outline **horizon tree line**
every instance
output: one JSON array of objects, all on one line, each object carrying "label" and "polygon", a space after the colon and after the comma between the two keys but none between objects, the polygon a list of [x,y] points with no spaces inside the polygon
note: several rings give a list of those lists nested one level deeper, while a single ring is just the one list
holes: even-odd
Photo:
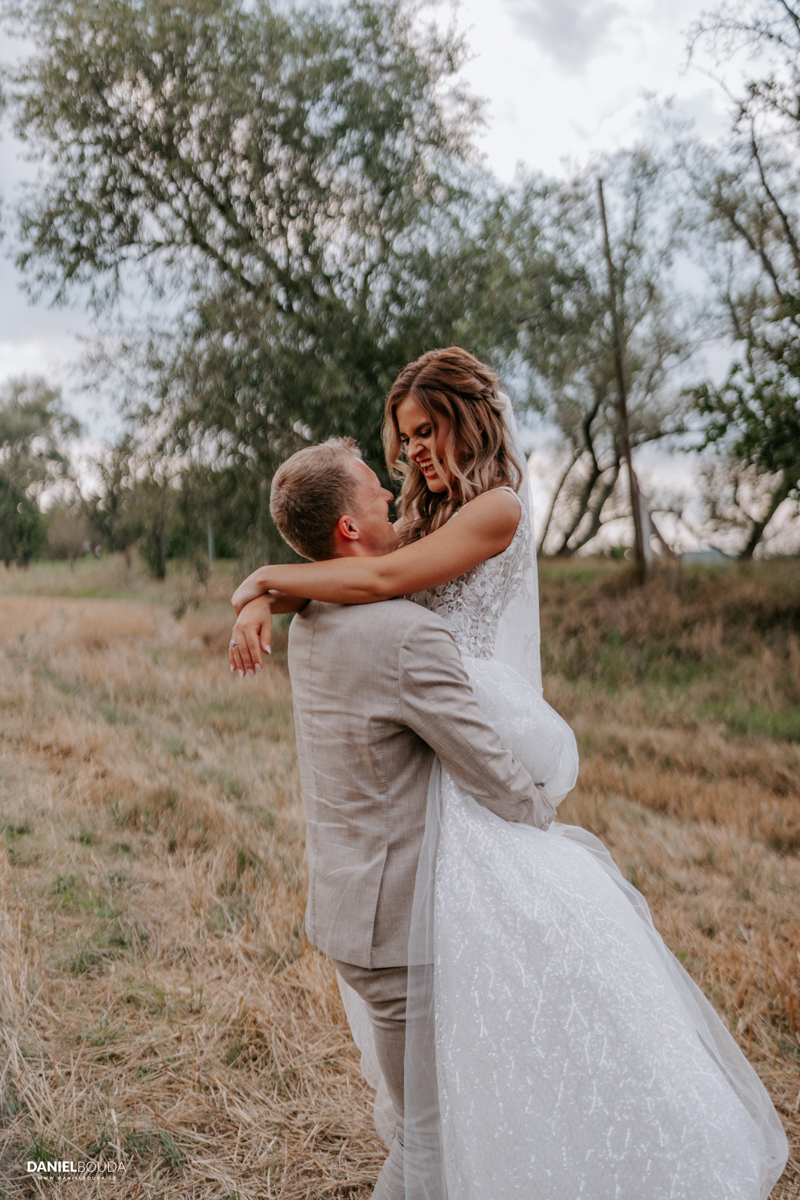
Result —
[{"label": "horizon tree line", "polygon": [[[748,49],[759,74],[731,92],[729,132],[713,144],[677,128],[656,143],[613,154],[562,181],[527,172],[505,187],[485,171],[474,147],[481,107],[459,81],[466,45],[455,33],[424,24],[406,0],[348,0],[340,5],[194,0],[175,7],[146,0],[0,0],[0,22],[25,40],[26,53],[4,73],[3,91],[16,134],[41,165],[15,213],[17,260],[30,293],[53,304],[88,303],[98,334],[88,371],[116,390],[127,419],[126,433],[97,463],[100,491],[83,499],[81,517],[114,549],[139,544],[153,573],[162,577],[172,554],[201,558],[212,519],[220,552],[252,559],[284,553],[268,514],[269,482],[279,461],[307,442],[346,433],[356,437],[381,472],[379,428],[384,396],[399,367],[431,346],[461,343],[496,368],[520,411],[544,417],[560,437],[560,470],[538,533],[543,552],[568,556],[593,545],[608,525],[626,529],[631,517],[621,460],[609,287],[596,194],[596,175],[604,176],[632,446],[677,445],[707,453],[702,514],[707,527],[738,532],[741,555],[749,558],[763,545],[778,513],[796,515],[800,492],[800,217],[797,182],[800,9],[795,0],[753,0],[749,7],[724,3],[691,30],[691,52],[723,68],[732,51]],[[14,410],[26,388],[18,381],[0,397],[0,499],[10,527],[28,522],[26,549],[1,549],[15,562],[41,550],[40,478],[13,481]],[[51,404],[30,411],[40,422],[37,445],[61,446],[76,431]],[[731,345],[731,368],[722,384],[704,377],[702,348],[716,338]],[[701,295],[682,283],[687,261],[702,263],[707,284]],[[652,517],[681,509],[677,499],[648,492]],[[124,299],[144,299],[139,323],[126,319]]]}]

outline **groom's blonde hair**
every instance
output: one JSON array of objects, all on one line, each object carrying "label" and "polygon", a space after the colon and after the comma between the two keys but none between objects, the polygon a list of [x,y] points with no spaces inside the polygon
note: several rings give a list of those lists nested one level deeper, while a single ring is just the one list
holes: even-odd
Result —
[{"label": "groom's blonde hair", "polygon": [[330,438],[323,443],[297,451],[279,467],[272,481],[270,497],[271,516],[282,537],[301,556],[313,560],[324,560],[335,556],[335,528],[341,516],[354,513],[357,499],[357,481],[350,467],[353,458],[362,458],[360,449],[352,438]]}]

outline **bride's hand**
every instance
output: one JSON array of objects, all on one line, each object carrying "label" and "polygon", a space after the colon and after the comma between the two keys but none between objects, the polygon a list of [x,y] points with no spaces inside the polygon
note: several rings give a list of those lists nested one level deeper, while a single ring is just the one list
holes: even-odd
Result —
[{"label": "bride's hand", "polygon": [[231,598],[231,603],[238,617],[245,605],[263,596],[269,589],[263,583],[260,577],[262,572],[261,567],[248,576],[238,587]]},{"label": "bride's hand", "polygon": [[262,650],[271,654],[272,626],[272,605],[270,599],[260,594],[244,604],[233,627],[229,649],[229,660],[231,671],[237,671],[241,677],[247,674],[253,675],[262,668]]}]

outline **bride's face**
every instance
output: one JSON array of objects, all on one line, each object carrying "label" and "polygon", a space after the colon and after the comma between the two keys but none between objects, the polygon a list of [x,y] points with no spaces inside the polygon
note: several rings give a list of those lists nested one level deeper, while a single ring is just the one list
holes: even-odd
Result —
[{"label": "bride's face", "polygon": [[395,414],[401,443],[408,459],[419,468],[430,491],[439,493],[448,491],[450,475],[444,461],[444,447],[452,425],[449,419],[443,414],[438,415],[436,429],[428,415],[413,396],[409,395],[396,407]]}]

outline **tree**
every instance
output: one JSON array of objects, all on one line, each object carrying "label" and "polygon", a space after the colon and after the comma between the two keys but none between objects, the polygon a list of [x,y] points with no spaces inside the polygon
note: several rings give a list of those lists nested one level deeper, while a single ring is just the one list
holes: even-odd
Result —
[{"label": "tree", "polygon": [[42,175],[20,211],[21,263],[32,288],[60,303],[85,291],[98,312],[108,311],[129,281],[169,300],[175,319],[134,340],[124,370],[145,388],[131,403],[153,451],[206,470],[207,486],[236,484],[243,533],[265,537],[269,528],[264,490],[278,461],[306,441],[346,432],[356,436],[379,465],[382,400],[397,369],[431,345],[460,341],[498,363],[517,341],[511,306],[491,303],[510,268],[503,252],[504,202],[476,166],[471,142],[479,107],[455,82],[464,49],[455,37],[424,27],[404,0],[356,0],[287,6],[268,0],[187,0],[179,6],[147,0],[1,0],[7,23],[37,47],[8,81],[16,132],[42,161]]},{"label": "tree", "polygon": [[20,493],[4,479],[0,475],[0,557],[7,567],[15,562],[23,566],[38,555],[44,547],[46,535],[42,515],[36,503]]},{"label": "tree", "polygon": [[12,562],[26,563],[41,551],[45,543],[45,525],[37,501],[44,491],[64,481],[70,472],[65,443],[80,431],[80,425],[64,408],[59,391],[48,386],[42,378],[19,378],[9,379],[0,389],[0,556],[7,566]]},{"label": "tree", "polygon": [[800,515],[797,501],[788,500],[785,505],[788,520],[779,523],[772,520],[778,503],[784,503],[783,499],[776,502],[776,481],[774,475],[725,453],[706,457],[695,486],[691,514],[684,505],[680,516],[689,532],[702,543],[715,542],[734,555],[749,559],[757,545],[766,553],[797,553],[800,525],[790,518]]},{"label": "tree", "polygon": [[73,504],[59,504],[47,513],[47,547],[51,557],[67,559],[72,570],[78,557],[83,551],[87,544],[91,545],[91,529],[85,517]]},{"label": "tree", "polygon": [[679,373],[697,344],[690,304],[675,285],[674,264],[683,244],[682,212],[673,197],[667,167],[643,149],[619,154],[561,184],[528,182],[528,203],[539,232],[533,249],[536,262],[546,265],[547,286],[521,330],[521,352],[532,373],[531,404],[557,425],[565,446],[563,469],[555,489],[550,511],[539,534],[540,547],[566,556],[589,544],[607,523],[630,519],[630,508],[621,492],[618,399],[613,335],[602,227],[597,202],[596,178],[599,169],[605,179],[632,441],[635,448],[683,431],[687,404],[680,392]]},{"label": "tree", "polygon": [[102,532],[111,550],[121,550],[128,555],[133,545],[138,548],[152,576],[157,579],[165,579],[167,571],[167,562],[180,526],[179,508],[181,500],[181,484],[179,472],[167,457],[142,450],[132,435],[128,435],[102,453],[95,462],[102,488],[83,502],[84,511],[91,524]]},{"label": "tree", "polygon": [[42,377],[18,377],[7,380],[0,388],[0,472],[9,485],[28,497],[38,497],[46,490],[64,481],[69,473],[69,460],[66,447],[69,440],[80,433],[81,425],[64,407],[60,390],[49,386]]},{"label": "tree", "polygon": [[735,461],[760,476],[759,492],[764,493],[758,515],[746,517],[741,556],[751,558],[783,503],[800,497],[800,195],[797,184],[800,125],[800,6],[793,0],[761,0],[747,6],[725,4],[699,21],[692,34],[693,49],[703,48],[719,61],[742,48],[760,69],[761,77],[747,79],[734,95],[729,88],[731,123],[727,138],[717,147],[694,142],[681,147],[684,165],[699,201],[707,230],[707,258],[729,336],[740,351],[722,385],[706,380],[693,391],[698,410],[706,420],[706,442],[726,450]]}]

